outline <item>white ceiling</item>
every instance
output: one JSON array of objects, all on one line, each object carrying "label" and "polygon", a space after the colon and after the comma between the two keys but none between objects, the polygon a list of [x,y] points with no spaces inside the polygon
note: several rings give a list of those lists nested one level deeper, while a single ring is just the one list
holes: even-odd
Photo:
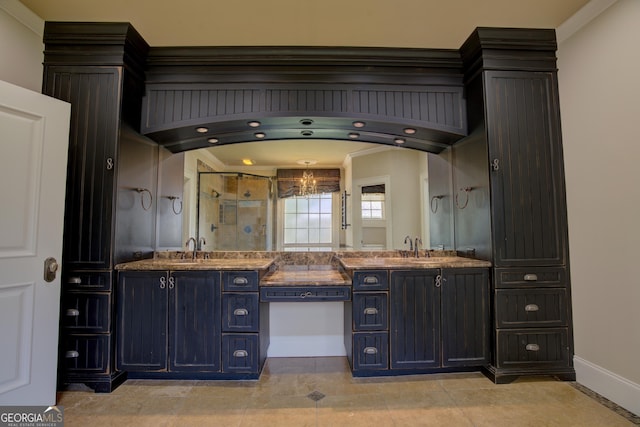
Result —
[{"label": "white ceiling", "polygon": [[[506,27],[556,28],[586,4],[588,0],[322,0],[230,0],[20,0],[32,11],[46,21],[79,21],[130,22],[152,47],[173,46],[360,46],[458,49],[475,28],[481,26]],[[214,155],[222,162],[229,165],[240,165],[241,159],[247,157],[256,161],[256,166],[293,166],[297,160],[308,159],[318,160],[317,166],[339,166],[347,154],[370,148],[371,144],[339,141],[273,141],[257,144],[246,143],[214,148]]]}]

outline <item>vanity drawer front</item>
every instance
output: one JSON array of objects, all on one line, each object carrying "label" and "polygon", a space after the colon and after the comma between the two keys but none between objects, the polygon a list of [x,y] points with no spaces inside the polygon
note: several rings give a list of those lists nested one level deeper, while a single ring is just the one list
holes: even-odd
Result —
[{"label": "vanity drawer front", "polygon": [[223,312],[222,315],[222,328],[224,332],[258,332],[260,319],[259,312],[259,298],[258,293],[224,293],[222,299]]},{"label": "vanity drawer front", "polygon": [[567,325],[567,294],[565,288],[550,288],[548,289],[502,289],[496,290],[496,328],[502,328],[558,327]]},{"label": "vanity drawer front", "polygon": [[388,353],[388,343],[389,337],[387,332],[359,332],[353,334],[353,371],[364,370],[385,370],[389,368]]},{"label": "vanity drawer front", "polygon": [[222,368],[224,373],[257,373],[259,365],[259,343],[258,334],[223,334],[222,339]]},{"label": "vanity drawer front", "polygon": [[529,268],[495,268],[495,274],[496,280],[495,284],[496,288],[527,288],[534,287],[538,288],[547,287],[565,287],[567,283],[566,269],[562,267],[533,267]]},{"label": "vanity drawer front", "polygon": [[111,291],[112,287],[112,277],[111,272],[98,272],[76,271],[71,271],[65,275],[62,284],[64,291],[74,290],[81,291]]},{"label": "vanity drawer front", "polygon": [[111,354],[110,345],[111,334],[103,335],[77,335],[73,334],[67,335],[63,334],[62,339],[61,354],[62,364],[65,368],[65,373],[86,374],[103,374],[110,373],[109,364],[109,355]]},{"label": "vanity drawer front", "polygon": [[263,302],[306,302],[329,301],[347,301],[351,299],[350,286],[265,286],[260,289],[260,300]]},{"label": "vanity drawer front", "polygon": [[387,290],[389,289],[388,270],[369,270],[367,271],[358,271],[354,272],[352,282],[354,291],[369,291]]},{"label": "vanity drawer front", "polygon": [[359,331],[388,330],[388,293],[382,292],[367,292],[365,293],[353,293],[353,331]]},{"label": "vanity drawer front", "polygon": [[97,333],[110,332],[111,322],[111,295],[108,293],[83,293],[67,292],[64,297],[62,302],[61,313],[63,327],[69,332],[86,333]]},{"label": "vanity drawer front", "polygon": [[541,368],[566,367],[570,366],[570,359],[567,328],[549,328],[545,329],[525,329],[497,330],[496,339],[497,348],[496,361],[497,368]]},{"label": "vanity drawer front", "polygon": [[243,291],[258,292],[258,271],[222,271],[223,291],[239,292]]}]

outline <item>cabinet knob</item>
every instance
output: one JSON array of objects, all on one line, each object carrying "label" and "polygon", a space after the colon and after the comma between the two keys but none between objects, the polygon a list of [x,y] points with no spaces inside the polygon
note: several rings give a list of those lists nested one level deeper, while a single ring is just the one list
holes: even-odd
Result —
[{"label": "cabinet knob", "polygon": [[81,282],[82,282],[80,277],[70,277],[68,280],[68,284],[81,284]]},{"label": "cabinet knob", "polygon": [[72,351],[67,351],[65,354],[65,358],[78,358],[79,356],[79,352],[74,350],[70,350]]},{"label": "cabinet knob", "polygon": [[535,274],[525,274],[524,277],[524,281],[537,281],[538,279],[537,275]]},{"label": "cabinet knob", "polygon": [[374,355],[378,353],[378,349],[374,347],[365,347],[363,353],[369,355]]},{"label": "cabinet knob", "polygon": [[165,289],[166,285],[166,278],[164,277],[162,277],[159,279],[160,283],[160,289]]},{"label": "cabinet knob", "polygon": [[66,316],[72,317],[76,317],[79,316],[80,313],[79,310],[75,309],[67,309],[66,312]]},{"label": "cabinet knob", "polygon": [[373,308],[369,307],[364,309],[364,314],[367,315],[374,315],[378,314],[378,312],[377,308]]},{"label": "cabinet knob", "polygon": [[302,292],[300,295],[300,297],[304,299],[305,298],[311,296],[313,296],[313,293],[309,291],[307,292]]},{"label": "cabinet knob", "polygon": [[245,350],[235,350],[233,353],[233,357],[246,357],[248,356],[248,352]]},{"label": "cabinet knob", "polygon": [[527,304],[525,307],[525,311],[528,312],[535,312],[539,310],[539,306],[535,304]]},{"label": "cabinet knob", "polygon": [[532,351],[536,352],[540,349],[538,344],[527,344],[525,347],[526,350],[528,351]]},{"label": "cabinet knob", "polygon": [[248,315],[248,310],[244,308],[237,308],[239,309],[235,309],[233,313],[236,316],[244,316]]}]

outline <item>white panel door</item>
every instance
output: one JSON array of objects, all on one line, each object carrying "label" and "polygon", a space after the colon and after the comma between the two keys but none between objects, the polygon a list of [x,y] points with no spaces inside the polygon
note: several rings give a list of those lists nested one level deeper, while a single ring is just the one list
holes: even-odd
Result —
[{"label": "white panel door", "polygon": [[[0,241],[0,405],[54,405],[56,401],[56,381],[60,287],[60,264],[61,257],[70,107],[67,103],[0,81]],[[50,276],[45,280],[45,263],[48,258],[53,259],[49,262]]]}]

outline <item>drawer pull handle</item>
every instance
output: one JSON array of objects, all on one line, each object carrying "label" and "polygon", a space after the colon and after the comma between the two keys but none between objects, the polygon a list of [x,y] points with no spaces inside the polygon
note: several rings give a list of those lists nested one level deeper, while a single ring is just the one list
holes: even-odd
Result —
[{"label": "drawer pull handle", "polygon": [[365,347],[364,349],[364,353],[368,355],[374,355],[378,353],[378,349],[374,347]]},{"label": "drawer pull handle", "polygon": [[525,307],[525,311],[528,312],[535,312],[539,310],[539,306],[536,304],[527,304]]},{"label": "drawer pull handle", "polygon": [[536,281],[538,280],[538,276],[535,274],[525,274],[524,277],[524,281]]},{"label": "drawer pull handle", "polygon": [[65,357],[68,358],[78,358],[79,356],[79,352],[74,350],[70,351],[68,351],[65,353]]},{"label": "drawer pull handle", "polygon": [[525,348],[528,351],[539,351],[539,349],[540,349],[538,344],[527,344]]},{"label": "drawer pull handle", "polygon": [[369,307],[364,309],[364,314],[367,315],[374,315],[378,314],[378,312],[377,308],[371,308]]},{"label": "drawer pull handle", "polygon": [[80,313],[79,310],[75,309],[67,309],[66,312],[66,316],[72,317],[76,317],[79,316]]},{"label": "drawer pull handle", "polygon": [[248,279],[244,277],[235,277],[233,280],[233,284],[236,285],[244,285],[248,284]]},{"label": "drawer pull handle", "polygon": [[365,278],[364,276],[363,283],[366,284],[377,284],[378,282],[378,278],[375,276],[366,276]]},{"label": "drawer pull handle", "polygon": [[246,357],[248,356],[248,352],[245,350],[235,350],[233,353],[233,357]]},{"label": "drawer pull handle", "polygon": [[239,309],[235,309],[233,313],[236,316],[244,316],[248,315],[248,310],[244,308],[237,308]]},{"label": "drawer pull handle", "polygon": [[79,277],[70,277],[68,280],[68,284],[81,284],[82,282],[81,278]]},{"label": "drawer pull handle", "polygon": [[308,297],[313,296],[313,293],[309,291],[307,292],[302,292],[300,295],[300,297],[304,299],[304,298]]}]

